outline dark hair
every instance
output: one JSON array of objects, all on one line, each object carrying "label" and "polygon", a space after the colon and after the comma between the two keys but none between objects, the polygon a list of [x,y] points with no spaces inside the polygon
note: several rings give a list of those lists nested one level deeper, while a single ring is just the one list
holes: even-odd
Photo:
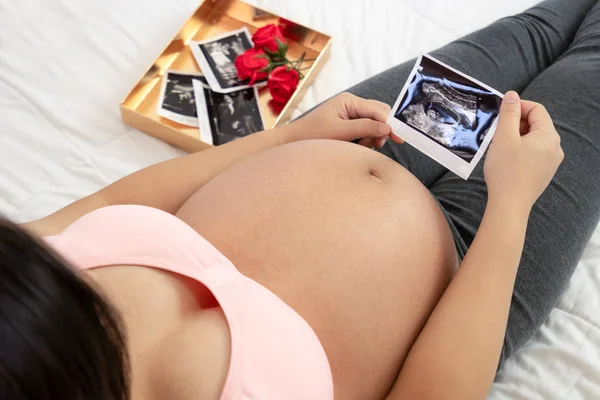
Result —
[{"label": "dark hair", "polygon": [[0,216],[0,399],[15,400],[124,400],[129,398],[129,366],[124,331],[120,318],[107,302],[63,260],[23,230]]}]

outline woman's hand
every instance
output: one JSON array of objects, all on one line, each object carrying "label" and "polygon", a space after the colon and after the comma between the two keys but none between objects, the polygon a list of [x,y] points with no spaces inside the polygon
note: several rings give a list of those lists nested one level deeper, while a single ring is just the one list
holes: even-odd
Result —
[{"label": "woman's hand", "polygon": [[387,139],[391,136],[395,142],[402,143],[401,139],[391,134],[391,128],[386,123],[387,116],[391,110],[389,105],[375,100],[367,100],[348,93],[343,93],[324,103],[305,116],[290,124],[291,132],[294,140],[321,139],[330,139],[348,141],[360,139],[359,144],[370,147],[382,147]]},{"label": "woman's hand", "polygon": [[541,104],[529,101],[521,100],[516,92],[511,91],[505,95],[501,108],[497,130],[492,142],[485,162],[484,173],[488,189],[489,202],[502,202],[503,206],[520,209],[528,214],[532,206],[548,185],[552,179],[564,157],[560,142],[560,137],[556,130],[549,114]]}]

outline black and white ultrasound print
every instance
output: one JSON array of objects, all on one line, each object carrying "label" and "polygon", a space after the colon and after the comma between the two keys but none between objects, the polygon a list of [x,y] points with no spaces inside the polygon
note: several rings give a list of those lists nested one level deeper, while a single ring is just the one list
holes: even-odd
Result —
[{"label": "black and white ultrasound print", "polygon": [[496,92],[485,88],[465,77],[427,57],[423,57],[401,103],[395,114],[397,119],[422,133],[464,160],[470,162],[478,152],[488,132],[498,116],[502,98]]},{"label": "black and white ultrasound print", "polygon": [[171,71],[167,71],[163,77],[161,91],[157,113],[161,116],[172,120],[181,124],[192,126],[198,126],[196,103],[193,86],[193,81],[198,80],[201,82],[206,82],[205,78],[199,74]]},{"label": "black and white ultrasound print", "polygon": [[195,84],[196,92],[200,130],[210,130],[212,144],[217,145],[224,144],[260,131],[264,130],[264,124],[258,102],[258,94],[256,88],[249,88],[227,93],[216,92],[206,85]]},{"label": "black and white ultrasound print", "polygon": [[216,73],[216,77],[222,87],[227,88],[240,84],[241,82],[237,75],[237,71],[234,62],[237,57],[242,54],[251,47],[246,37],[242,32],[213,42],[201,45],[201,48],[210,65]]},{"label": "black and white ultrasound print", "polygon": [[[234,63],[236,58],[247,50],[253,47],[251,37],[247,28],[242,28],[210,39],[205,41],[190,43],[191,49],[199,67],[207,78],[208,83],[213,91],[224,93],[230,92],[241,89],[248,88],[249,81],[239,79],[236,68]],[[265,80],[257,82],[264,85]]]}]

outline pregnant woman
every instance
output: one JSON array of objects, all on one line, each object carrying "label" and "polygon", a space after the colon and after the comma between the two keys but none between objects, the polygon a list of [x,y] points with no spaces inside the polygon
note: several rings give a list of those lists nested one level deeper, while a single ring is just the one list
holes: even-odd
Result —
[{"label": "pregnant woman", "polygon": [[[391,135],[384,121],[414,62],[403,64],[366,81],[327,102],[293,124],[141,170],[41,220],[18,227],[5,220],[0,223],[0,399],[139,399],[278,399],[484,399],[500,362],[525,342],[543,322],[563,290],[600,216],[600,2],[596,0],[549,0],[518,16],[507,18],[431,53],[437,58],[507,93],[502,105],[498,129],[486,158],[466,182]],[[365,148],[348,142],[361,138]],[[381,147],[383,155],[367,147]]]}]

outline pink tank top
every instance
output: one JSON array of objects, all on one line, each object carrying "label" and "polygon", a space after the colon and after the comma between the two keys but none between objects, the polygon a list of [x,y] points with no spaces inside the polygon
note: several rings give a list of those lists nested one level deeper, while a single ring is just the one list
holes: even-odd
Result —
[{"label": "pink tank top", "polygon": [[268,289],[240,273],[228,259],[184,222],[172,215],[156,209],[142,206],[123,205],[103,208],[83,216],[58,235],[45,238],[46,242],[77,268],[87,269],[113,265],[136,265],[167,270],[198,281],[207,287],[218,301],[227,319],[231,336],[231,356],[229,368],[221,399],[251,400],[329,400],[333,399],[333,382],[330,367],[324,350],[314,331],[304,319]]}]

